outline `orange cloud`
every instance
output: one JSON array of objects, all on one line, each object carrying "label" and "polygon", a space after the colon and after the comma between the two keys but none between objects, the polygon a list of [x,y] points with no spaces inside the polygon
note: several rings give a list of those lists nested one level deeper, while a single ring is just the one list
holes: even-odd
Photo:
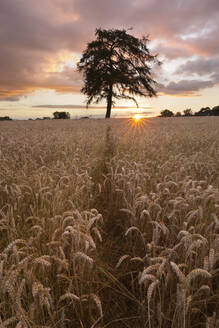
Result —
[{"label": "orange cloud", "polygon": [[[132,32],[137,36],[149,34],[153,40],[157,40],[157,46],[156,50],[170,62],[174,59],[183,59],[183,64],[195,55],[199,55],[207,59],[216,57],[219,52],[219,45],[217,41],[219,37],[218,23],[219,19],[219,0],[213,0],[204,1],[196,0],[191,1],[153,0],[148,1],[142,0],[137,1],[117,0],[106,1],[100,0],[30,0],[26,1],[8,0],[0,0],[0,15],[1,27],[0,42],[1,46],[0,51],[0,100],[16,100],[20,97],[38,89],[52,89],[58,92],[79,92],[82,83],[81,78],[72,68],[68,67],[67,62],[71,61],[71,54],[80,54],[88,42],[94,38],[94,32],[97,27],[108,28],[125,28],[134,27]],[[189,88],[185,90],[183,81],[176,86],[170,82],[175,78],[166,72],[166,76],[161,78],[168,81],[160,92],[164,94],[187,95],[197,95],[201,89],[213,86],[217,82],[218,70],[215,65],[212,74],[212,79],[204,83],[201,79],[194,84],[186,83]]]}]

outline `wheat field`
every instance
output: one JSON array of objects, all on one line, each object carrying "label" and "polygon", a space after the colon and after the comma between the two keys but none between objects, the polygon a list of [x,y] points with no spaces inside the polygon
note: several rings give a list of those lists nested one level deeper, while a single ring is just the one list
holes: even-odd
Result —
[{"label": "wheat field", "polygon": [[219,217],[219,121],[218,117],[164,118],[147,119],[143,125],[136,125],[127,119],[97,120],[69,120],[0,122],[0,327],[32,328],[124,328],[216,328],[219,324]]}]

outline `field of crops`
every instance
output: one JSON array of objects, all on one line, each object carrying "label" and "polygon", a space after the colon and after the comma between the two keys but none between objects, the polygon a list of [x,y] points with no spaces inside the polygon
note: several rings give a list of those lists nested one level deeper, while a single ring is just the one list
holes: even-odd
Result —
[{"label": "field of crops", "polygon": [[185,118],[149,119],[137,125],[126,119],[96,120],[69,120],[0,122],[0,327],[32,328],[143,328],[217,328],[219,323],[219,237],[219,117],[186,117]]}]

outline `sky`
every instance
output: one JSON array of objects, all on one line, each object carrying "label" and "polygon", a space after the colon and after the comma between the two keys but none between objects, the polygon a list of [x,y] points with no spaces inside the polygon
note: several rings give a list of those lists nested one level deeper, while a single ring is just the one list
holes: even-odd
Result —
[{"label": "sky", "polygon": [[112,110],[112,116],[124,116],[136,113],[144,113],[148,116],[157,116],[161,110],[169,109],[175,112],[190,108],[194,111],[198,111],[202,107],[213,107],[219,104],[219,0],[44,0],[0,0],[0,116],[9,116],[15,119],[24,119],[48,116],[52,117],[52,113],[57,110],[68,111],[72,117],[88,116],[101,117],[106,111],[104,102],[98,105],[92,105],[86,110],[86,97],[79,92],[83,84],[82,75],[76,71],[76,65],[87,44],[95,38],[95,28],[113,29],[133,29],[128,32],[139,38],[148,34],[150,41],[149,46],[152,54],[158,54],[163,64],[155,72],[155,76],[158,83],[157,90],[158,94],[157,98],[138,98],[139,106],[138,110],[133,102],[119,101]]}]

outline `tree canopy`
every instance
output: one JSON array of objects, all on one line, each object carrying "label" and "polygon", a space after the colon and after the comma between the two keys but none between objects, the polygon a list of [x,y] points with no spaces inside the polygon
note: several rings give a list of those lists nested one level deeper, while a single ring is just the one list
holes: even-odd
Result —
[{"label": "tree canopy", "polygon": [[59,112],[57,111],[53,113],[54,119],[70,119],[70,113],[68,112]]},{"label": "tree canopy", "polygon": [[6,121],[12,120],[9,116],[3,116],[5,117],[0,117],[0,121],[3,121],[8,120]]},{"label": "tree canopy", "polygon": [[188,108],[184,110],[184,116],[192,116],[193,114],[191,109],[189,108]]},{"label": "tree canopy", "polygon": [[169,117],[173,116],[178,117],[187,116],[219,116],[219,106],[216,106],[211,109],[210,107],[203,107],[197,112],[193,113],[191,108],[188,108],[183,111],[183,115],[181,112],[177,112],[176,111],[175,116],[173,112],[167,109],[164,110],[160,112],[160,116],[158,117]]},{"label": "tree canopy", "polygon": [[162,111],[161,111],[160,115],[161,113],[161,117],[170,117],[174,116],[174,113],[171,111],[167,109],[166,109]]},{"label": "tree canopy", "polygon": [[156,83],[152,76],[152,63],[160,64],[156,55],[151,55],[147,45],[149,41],[148,37],[137,38],[129,34],[124,30],[112,29],[108,30],[102,29],[97,29],[95,34],[96,39],[88,44],[78,64],[78,70],[83,72],[84,82],[84,86],[81,90],[87,97],[87,105],[93,102],[98,103],[103,99],[106,99],[107,105],[106,118],[109,118],[111,114],[111,109],[115,99],[131,99],[138,105],[134,96],[147,96],[151,97],[156,95],[155,87]]}]

